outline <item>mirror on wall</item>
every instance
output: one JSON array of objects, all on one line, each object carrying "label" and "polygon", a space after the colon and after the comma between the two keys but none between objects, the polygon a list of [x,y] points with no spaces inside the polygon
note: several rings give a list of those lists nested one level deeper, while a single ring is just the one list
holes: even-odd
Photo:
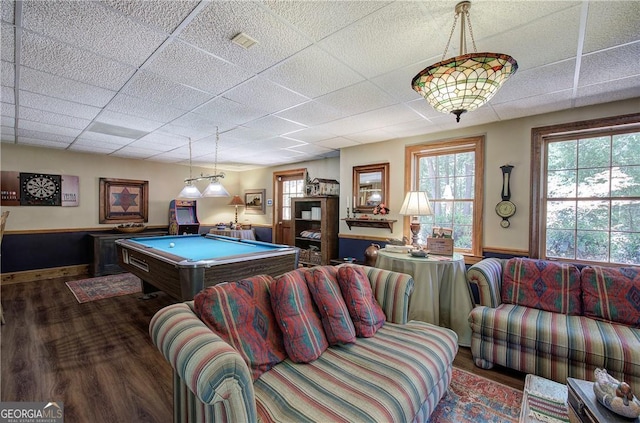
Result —
[{"label": "mirror on wall", "polygon": [[354,212],[361,213],[370,213],[379,203],[384,203],[388,206],[389,166],[389,162],[369,165],[357,166],[353,167],[353,205]]}]

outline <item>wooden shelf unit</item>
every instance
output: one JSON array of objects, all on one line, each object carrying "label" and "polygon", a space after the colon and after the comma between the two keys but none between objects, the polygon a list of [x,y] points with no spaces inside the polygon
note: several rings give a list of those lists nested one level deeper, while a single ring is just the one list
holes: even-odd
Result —
[{"label": "wooden shelf unit", "polygon": [[389,229],[393,233],[393,224],[398,220],[386,220],[368,219],[346,218],[344,220],[348,226],[350,230],[352,226],[360,227],[377,228]]},{"label": "wooden shelf unit", "polygon": [[[337,258],[338,254],[338,232],[339,224],[338,203],[339,197],[325,196],[327,197],[304,197],[292,199],[292,238],[289,243],[301,249],[300,263],[305,266],[322,265],[330,264],[330,260]],[[302,211],[311,213],[313,207],[320,207],[320,219],[302,219]],[[320,232],[320,238],[310,238],[299,236],[302,232],[307,230]],[[310,250],[315,252],[310,254]]]}]

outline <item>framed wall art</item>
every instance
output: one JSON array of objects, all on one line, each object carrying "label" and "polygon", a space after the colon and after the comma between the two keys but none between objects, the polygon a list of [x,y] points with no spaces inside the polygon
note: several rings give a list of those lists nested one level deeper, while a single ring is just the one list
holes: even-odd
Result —
[{"label": "framed wall art", "polygon": [[99,223],[148,222],[148,181],[122,179],[100,178],[99,183]]},{"label": "framed wall art", "polygon": [[256,190],[245,190],[245,214],[265,214],[265,197],[266,189],[260,189]]}]

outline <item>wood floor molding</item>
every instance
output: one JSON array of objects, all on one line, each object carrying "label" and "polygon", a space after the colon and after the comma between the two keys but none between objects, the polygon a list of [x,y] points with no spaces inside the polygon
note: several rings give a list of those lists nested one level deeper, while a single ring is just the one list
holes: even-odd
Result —
[{"label": "wood floor molding", "polygon": [[39,269],[26,271],[7,273],[2,273],[1,285],[10,285],[15,284],[62,277],[88,276],[89,272],[89,264],[84,265],[66,266],[53,268]]}]

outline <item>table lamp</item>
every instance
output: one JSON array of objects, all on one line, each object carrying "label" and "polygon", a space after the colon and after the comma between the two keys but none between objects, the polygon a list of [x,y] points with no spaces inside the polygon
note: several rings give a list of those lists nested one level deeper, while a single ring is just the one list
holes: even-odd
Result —
[{"label": "table lamp", "polygon": [[416,248],[418,248],[418,236],[420,232],[420,222],[417,216],[426,216],[433,215],[426,192],[420,191],[411,191],[407,193],[399,212],[400,215],[413,216],[410,225],[410,229],[412,233],[412,245]]},{"label": "table lamp", "polygon": [[245,204],[243,200],[241,199],[239,195],[234,195],[228,205],[235,206],[235,219],[234,223],[237,224],[238,222],[238,206],[244,206]]}]

